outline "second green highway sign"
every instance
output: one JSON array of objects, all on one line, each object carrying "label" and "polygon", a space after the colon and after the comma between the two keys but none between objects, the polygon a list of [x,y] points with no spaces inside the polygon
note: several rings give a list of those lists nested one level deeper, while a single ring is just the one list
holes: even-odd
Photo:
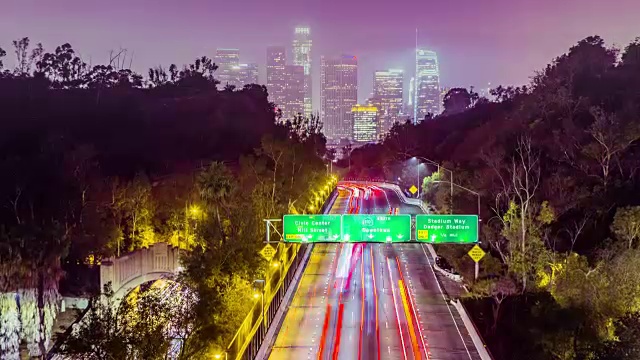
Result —
[{"label": "second green highway sign", "polygon": [[416,215],[416,238],[419,242],[440,243],[474,243],[478,242],[478,215]]}]

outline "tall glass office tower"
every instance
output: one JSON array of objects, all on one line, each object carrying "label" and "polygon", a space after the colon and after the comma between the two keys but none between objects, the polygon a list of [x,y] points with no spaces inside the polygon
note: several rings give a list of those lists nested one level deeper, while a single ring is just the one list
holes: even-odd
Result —
[{"label": "tall glass office tower", "polygon": [[402,70],[396,69],[380,70],[374,72],[374,85],[372,103],[378,108],[379,114],[379,127],[378,131],[380,135],[387,133],[394,123],[400,120],[400,113],[402,112],[403,100],[404,74]]},{"label": "tall glass office tower", "polygon": [[269,95],[269,100],[273,102],[278,106],[282,105],[284,101],[285,73],[286,59],[286,50],[284,46],[271,46],[267,48],[266,70],[267,82],[267,87]]},{"label": "tall glass office tower", "polygon": [[237,86],[237,68],[240,63],[240,58],[239,49],[223,49],[219,48],[216,50],[216,54],[214,61],[218,68],[214,75],[220,82],[219,87],[220,89],[224,88],[227,84]]},{"label": "tall glass office tower", "polygon": [[357,103],[357,57],[349,55],[344,55],[337,57],[322,57],[321,64],[321,119],[324,125],[323,129],[329,144],[336,144],[344,139],[353,140],[353,122],[352,109]]},{"label": "tall glass office tower", "polygon": [[351,112],[353,119],[353,140],[357,145],[376,142],[379,139],[378,108],[374,106],[353,105]]},{"label": "tall glass office tower", "polygon": [[218,86],[219,89],[223,89],[226,85],[232,85],[241,90],[245,84],[257,84],[258,80],[258,65],[254,63],[245,64],[240,62],[240,53],[238,49],[219,49],[216,50],[216,54],[214,61],[218,68],[214,75],[220,82]]},{"label": "tall glass office tower", "polygon": [[421,49],[416,49],[416,70],[414,94],[414,121],[419,122],[423,120],[428,113],[435,115],[441,114],[440,90],[439,79],[439,68],[437,54],[433,51]]},{"label": "tall glass office tower", "polygon": [[311,55],[312,41],[310,35],[310,27],[296,27],[294,32],[293,49],[293,65],[303,66],[305,82],[304,83],[305,92],[304,103],[305,115],[310,116],[312,112],[312,88],[311,65],[312,61]]}]

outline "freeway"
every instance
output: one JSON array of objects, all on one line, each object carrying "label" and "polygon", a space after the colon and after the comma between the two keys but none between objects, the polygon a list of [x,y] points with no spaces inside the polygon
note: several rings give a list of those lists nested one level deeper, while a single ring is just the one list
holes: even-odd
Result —
[{"label": "freeway", "polygon": [[[480,359],[459,316],[446,301],[431,265],[431,260],[421,244],[341,244],[315,244],[308,263],[270,353],[268,359],[283,360],[314,359],[376,360],[381,359]],[[386,214],[395,212],[415,214],[421,212],[419,207],[405,203],[391,187],[339,184],[337,197],[329,213],[335,214],[354,213]]]}]

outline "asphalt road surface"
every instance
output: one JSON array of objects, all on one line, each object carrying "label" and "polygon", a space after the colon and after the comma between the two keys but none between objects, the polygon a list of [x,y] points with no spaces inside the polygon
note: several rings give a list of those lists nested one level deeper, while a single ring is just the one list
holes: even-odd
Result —
[{"label": "asphalt road surface", "polygon": [[[446,302],[426,251],[421,244],[340,243],[336,244],[316,244],[268,358],[281,360],[328,359],[353,360],[400,359],[480,359],[464,326],[455,309]],[[398,208],[400,213],[420,214],[421,208],[404,203],[396,193],[387,187],[369,187],[358,185],[349,185],[340,187],[337,198],[329,212],[335,214],[359,213],[374,214],[388,214]]]}]

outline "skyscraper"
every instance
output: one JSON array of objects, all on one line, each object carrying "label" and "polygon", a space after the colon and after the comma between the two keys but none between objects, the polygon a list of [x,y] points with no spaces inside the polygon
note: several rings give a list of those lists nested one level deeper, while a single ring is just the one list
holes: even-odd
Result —
[{"label": "skyscraper", "polygon": [[373,103],[378,107],[379,115],[379,135],[385,134],[395,122],[400,120],[400,115],[402,111],[403,101],[403,97],[404,75],[403,70],[392,69],[390,70],[379,70],[374,72],[374,84]]},{"label": "skyscraper", "polygon": [[254,63],[249,63],[247,64],[239,64],[232,68],[234,72],[233,74],[234,80],[234,84],[237,88],[241,88],[245,85],[250,84],[258,84],[258,65]]},{"label": "skyscraper", "polygon": [[353,139],[353,119],[351,111],[353,107],[357,104],[357,60],[356,56],[345,55],[338,57],[322,57],[321,70],[321,118],[323,122],[326,137],[330,143],[337,143],[342,139]]},{"label": "skyscraper", "polygon": [[218,68],[214,75],[220,82],[218,86],[219,89],[223,89],[226,85],[232,85],[239,89],[241,89],[244,85],[256,83],[258,82],[258,67],[256,63],[242,64],[240,62],[240,53],[238,49],[217,49],[214,61]]},{"label": "skyscraper", "polygon": [[440,114],[441,110],[439,76],[439,69],[437,55],[434,51],[420,49],[416,49],[416,70],[414,94],[414,121],[419,122],[429,113],[436,115]]},{"label": "skyscraper", "polygon": [[236,70],[233,69],[239,65],[239,49],[222,49],[220,48],[216,50],[216,55],[214,59],[215,63],[218,67],[214,75],[220,82],[219,88],[224,88],[228,84],[235,85],[236,81]]},{"label": "skyscraper", "polygon": [[305,113],[304,102],[305,93],[304,80],[304,67],[295,65],[286,65],[286,49],[282,46],[273,46],[267,48],[267,88],[269,93],[270,101],[274,102],[277,108],[281,110],[282,116],[282,120],[289,120],[294,116]]},{"label": "skyscraper", "polygon": [[267,88],[269,95],[269,100],[273,102],[280,107],[284,102],[285,73],[286,59],[286,50],[284,46],[272,46],[267,48],[266,74],[267,76]]},{"label": "skyscraper", "polygon": [[281,110],[283,119],[290,119],[294,116],[305,113],[304,101],[305,97],[304,74],[304,69],[302,66],[292,65],[286,65],[284,71],[284,84],[282,102],[278,106]]},{"label": "skyscraper", "polygon": [[379,139],[378,132],[379,125],[378,122],[378,107],[373,106],[354,105],[351,110],[353,121],[353,140],[358,144],[362,144],[375,142]]},{"label": "skyscraper", "polygon": [[302,66],[304,70],[304,77],[305,97],[304,101],[305,115],[309,116],[312,112],[312,88],[311,65],[312,61],[311,54],[312,41],[310,35],[310,27],[296,27],[294,32],[293,49],[293,56],[294,54],[293,63],[295,65]]},{"label": "skyscraper", "polygon": [[414,108],[415,110],[414,102],[416,98],[415,97],[415,77],[411,77],[410,81],[409,82],[409,94],[407,104],[405,109],[405,113],[410,114],[410,117],[415,117],[414,114]]}]

